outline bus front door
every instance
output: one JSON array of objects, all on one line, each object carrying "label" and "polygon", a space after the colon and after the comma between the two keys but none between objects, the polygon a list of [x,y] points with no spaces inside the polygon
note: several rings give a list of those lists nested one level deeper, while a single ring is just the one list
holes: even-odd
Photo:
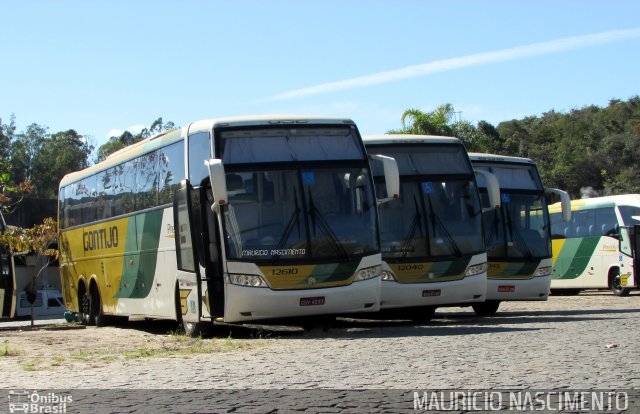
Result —
[{"label": "bus front door", "polygon": [[191,196],[193,189],[188,180],[183,180],[175,191],[174,198],[174,223],[177,265],[175,307],[176,305],[176,320],[181,321],[187,335],[197,335],[201,327],[200,322],[202,314],[202,296],[200,280],[200,267],[197,259],[195,233],[192,225],[193,215]]}]

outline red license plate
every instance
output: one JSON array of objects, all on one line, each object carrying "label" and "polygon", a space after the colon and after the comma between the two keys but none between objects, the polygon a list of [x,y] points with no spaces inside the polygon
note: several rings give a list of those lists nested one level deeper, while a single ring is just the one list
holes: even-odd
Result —
[{"label": "red license plate", "polygon": [[438,290],[423,290],[422,293],[422,297],[432,297],[441,296],[441,290],[437,289]]},{"label": "red license plate", "polygon": [[325,298],[326,297],[323,296],[319,297],[314,297],[300,298],[300,306],[309,306],[324,305],[325,303]]},{"label": "red license plate", "polygon": [[505,292],[510,293],[515,292],[515,286],[513,285],[499,285],[497,291],[500,292]]}]

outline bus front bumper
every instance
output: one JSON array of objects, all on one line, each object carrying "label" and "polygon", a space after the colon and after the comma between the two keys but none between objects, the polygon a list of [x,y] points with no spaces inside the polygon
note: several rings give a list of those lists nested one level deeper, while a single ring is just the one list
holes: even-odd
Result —
[{"label": "bus front bumper", "polygon": [[487,279],[487,300],[514,301],[544,301],[548,299],[551,282],[551,275],[547,276],[542,276],[529,279]]},{"label": "bus front bumper", "polygon": [[487,285],[486,273],[470,276],[468,276],[460,280],[442,282],[402,284],[395,281],[382,281],[382,294],[381,309],[390,309],[408,307],[431,306],[441,306],[453,304],[458,304],[480,302],[484,301]]},{"label": "bus front bumper", "polygon": [[224,322],[240,322],[256,320],[293,318],[310,316],[379,311],[380,307],[380,295],[381,277],[376,277],[371,279],[352,283],[351,285],[338,287],[301,290],[276,290],[239,286],[231,284],[226,285],[225,311]]}]

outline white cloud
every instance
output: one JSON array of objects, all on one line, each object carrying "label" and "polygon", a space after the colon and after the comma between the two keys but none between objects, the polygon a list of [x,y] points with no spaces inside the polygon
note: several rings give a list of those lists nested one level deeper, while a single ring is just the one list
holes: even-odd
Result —
[{"label": "white cloud", "polygon": [[128,127],[124,130],[118,129],[113,129],[108,131],[105,135],[108,138],[121,136],[123,132],[127,131],[134,135],[138,134],[139,133],[145,128],[147,128],[147,126],[137,124],[139,125],[133,125]]},{"label": "white cloud", "polygon": [[133,126],[129,126],[126,130],[130,132],[131,134],[135,135],[139,133],[145,128],[148,128],[144,125],[131,125]]},{"label": "white cloud", "polygon": [[535,56],[550,54],[631,39],[640,37],[640,28],[624,30],[617,30],[587,35],[571,37],[500,50],[468,55],[426,63],[349,79],[340,81],[331,82],[281,93],[266,99],[262,102],[280,101],[335,91],[384,83],[458,69],[467,67],[501,62]]},{"label": "white cloud", "polygon": [[125,131],[117,129],[113,129],[111,130],[110,130],[104,135],[108,138],[114,137],[118,137]]}]

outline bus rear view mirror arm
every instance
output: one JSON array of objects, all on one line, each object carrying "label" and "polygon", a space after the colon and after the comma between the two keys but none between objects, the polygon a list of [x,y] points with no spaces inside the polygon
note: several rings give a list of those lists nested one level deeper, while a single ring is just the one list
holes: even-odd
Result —
[{"label": "bus rear view mirror arm", "polygon": [[545,188],[545,192],[548,194],[552,194],[557,196],[560,198],[561,204],[562,213],[563,221],[567,222],[571,220],[571,202],[569,194],[565,191],[553,188]]},{"label": "bus rear view mirror arm", "polygon": [[381,204],[399,198],[400,188],[399,172],[396,160],[394,158],[382,155],[369,154],[369,159],[378,161],[382,163],[384,172],[386,190],[388,198],[378,199],[376,203]]},{"label": "bus rear view mirror arm", "polygon": [[488,197],[490,206],[491,207],[483,209],[483,212],[502,207],[501,206],[500,189],[498,178],[494,174],[488,171],[479,169],[474,171],[477,176],[482,176],[486,184]]},{"label": "bus rear view mirror arm", "polygon": [[209,173],[209,175],[213,197],[212,209],[216,209],[228,203],[228,196],[226,182],[226,177],[222,160],[218,159],[210,159],[204,161]]}]

